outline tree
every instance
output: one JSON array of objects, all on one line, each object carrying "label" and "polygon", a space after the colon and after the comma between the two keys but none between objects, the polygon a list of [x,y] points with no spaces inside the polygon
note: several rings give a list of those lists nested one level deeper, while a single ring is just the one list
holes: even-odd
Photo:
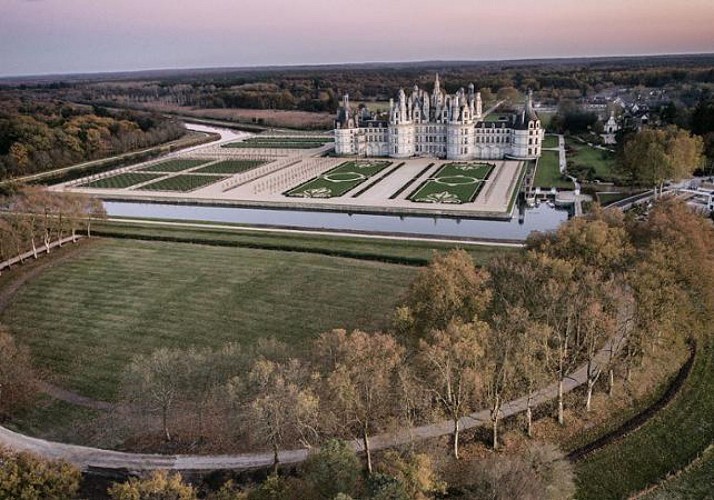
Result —
[{"label": "tree", "polygon": [[32,367],[29,352],[26,348],[17,345],[12,337],[4,328],[0,327],[0,414],[10,414],[32,400],[37,390],[37,383],[36,376]]},{"label": "tree", "polygon": [[141,355],[134,358],[125,370],[122,381],[122,393],[126,402],[131,406],[137,407],[150,413],[159,413],[164,437],[167,442],[171,440],[171,435],[169,431],[169,415],[176,400],[180,385],[181,364],[184,360],[184,353],[179,350],[172,350],[165,348],[161,348],[148,355]]},{"label": "tree", "polygon": [[633,183],[653,186],[662,191],[665,180],[679,180],[690,175],[703,164],[703,141],[701,137],[693,136],[687,131],[671,126],[664,130],[646,129],[632,135],[623,147],[622,153],[617,162],[622,172],[629,176]]},{"label": "tree", "polygon": [[434,330],[430,335],[428,341],[420,340],[418,361],[419,367],[418,371],[422,378],[424,386],[432,393],[435,400],[453,423],[453,453],[455,458],[459,459],[459,443],[460,419],[475,409],[478,403],[483,402],[483,378],[484,350],[486,346],[489,327],[483,322],[463,323],[454,319],[444,330]]},{"label": "tree", "polygon": [[330,439],[314,453],[310,454],[302,467],[303,477],[313,494],[310,498],[331,500],[341,493],[354,496],[360,485],[361,469],[359,460],[349,443],[340,440]]},{"label": "tree", "polygon": [[399,412],[397,393],[397,372],[403,361],[404,350],[391,335],[379,333],[369,334],[356,330],[349,334],[342,330],[335,330],[321,335],[316,344],[316,353],[322,372],[324,382],[322,400],[333,426],[340,427],[360,438],[364,447],[367,472],[372,473],[372,462],[369,435],[391,418],[395,418]]},{"label": "tree", "polygon": [[0,449],[0,498],[30,500],[65,500],[71,498],[77,498],[82,473],[75,467],[63,461],[46,461],[28,453],[12,453]]},{"label": "tree", "polygon": [[416,453],[410,452],[402,454],[394,450],[388,450],[382,456],[376,467],[377,471],[397,479],[401,484],[409,499],[416,500],[427,500],[435,494],[445,492],[445,483],[440,480],[434,467],[433,461],[429,455],[422,453]]},{"label": "tree", "polygon": [[306,386],[306,378],[301,373],[302,369],[298,360],[290,360],[283,364],[264,359],[258,359],[254,364],[248,376],[249,391],[255,395],[248,409],[248,422],[256,437],[270,446],[274,455],[274,472],[277,473],[281,445],[297,441],[308,447],[316,435],[318,400],[310,388]]},{"label": "tree", "polygon": [[446,253],[435,253],[429,266],[421,270],[416,279],[412,282],[401,307],[397,310],[397,330],[422,336],[432,329],[444,329],[454,318],[469,323],[487,308],[491,295],[486,285],[488,277],[486,272],[477,268],[469,254],[463,250],[453,250]]},{"label": "tree", "polygon": [[170,474],[165,471],[155,471],[146,479],[131,478],[128,482],[114,484],[108,491],[109,497],[113,500],[194,500],[198,498],[195,489],[190,485],[185,483],[179,473]]}]

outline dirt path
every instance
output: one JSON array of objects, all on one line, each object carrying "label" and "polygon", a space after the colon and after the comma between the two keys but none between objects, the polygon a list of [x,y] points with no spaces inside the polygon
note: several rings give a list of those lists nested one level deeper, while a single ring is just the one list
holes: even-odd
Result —
[{"label": "dirt path", "polygon": [[[0,443],[9,449],[29,451],[49,459],[64,459],[83,469],[95,468],[106,469],[124,469],[130,471],[143,471],[157,469],[165,469],[187,471],[216,470],[220,469],[245,470],[267,467],[273,465],[273,454],[269,452],[232,455],[169,455],[126,453],[54,442],[31,437],[0,427]],[[408,429],[394,433],[386,433],[374,436],[370,439],[373,452],[416,441],[448,435],[452,432],[452,422],[446,420],[440,422]],[[460,425],[464,430],[490,424],[490,411],[486,409],[461,418]],[[587,381],[587,366],[583,365],[567,377],[564,383],[564,392],[570,392]],[[532,394],[530,402],[534,406],[549,401],[557,397],[558,389],[556,382]],[[283,450],[279,454],[279,461],[283,464],[294,464],[306,460],[308,453],[308,449]],[[503,405],[503,419],[525,411],[529,397],[524,396]],[[603,366],[609,358],[612,346],[616,345],[620,338],[614,338],[599,351],[595,363]],[[352,441],[353,446],[356,452],[363,451],[361,441]]]}]

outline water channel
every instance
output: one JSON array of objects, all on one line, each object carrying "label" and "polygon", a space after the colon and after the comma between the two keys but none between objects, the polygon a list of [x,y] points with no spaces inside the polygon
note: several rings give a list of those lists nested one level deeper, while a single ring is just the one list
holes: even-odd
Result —
[{"label": "water channel", "polygon": [[554,208],[544,203],[537,207],[525,209],[521,215],[507,221],[478,219],[388,215],[294,210],[244,208],[132,202],[105,201],[104,205],[109,217],[147,218],[285,228],[407,235],[433,237],[496,240],[524,240],[533,231],[547,231],[555,229],[562,222],[568,219],[569,211]]}]

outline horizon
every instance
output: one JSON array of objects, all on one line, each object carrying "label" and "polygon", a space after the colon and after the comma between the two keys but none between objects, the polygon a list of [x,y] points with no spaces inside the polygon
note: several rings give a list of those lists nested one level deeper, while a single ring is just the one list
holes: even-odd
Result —
[{"label": "horizon", "polygon": [[[0,72],[0,81],[31,79],[71,77],[99,77],[103,75],[125,75],[160,72],[221,71],[248,71],[271,70],[298,70],[303,68],[316,69],[335,67],[384,66],[394,64],[424,66],[432,64],[442,64],[446,65],[459,64],[504,63],[530,63],[568,61],[588,61],[628,59],[699,57],[714,57],[714,51],[708,52],[628,54],[597,55],[589,56],[571,56],[520,58],[478,59],[441,59],[407,60],[386,60],[334,62],[277,64],[230,66],[166,67],[152,67],[132,69],[121,69],[101,71],[83,71],[60,73],[46,73],[3,75]],[[29,1],[41,1],[39,0],[25,0]]]},{"label": "horizon", "polygon": [[150,3],[133,0],[108,0],[99,4],[90,0],[11,0],[11,4],[0,20],[0,78],[192,69],[277,67],[434,61],[494,61],[615,57],[643,57],[675,54],[690,55],[714,53],[714,35],[708,24],[714,16],[714,1],[690,0],[684,9],[664,0],[631,0],[625,9],[618,0],[573,4],[558,0],[542,0],[535,8],[523,0],[504,0],[475,7],[467,0],[456,0],[446,8],[436,8],[424,0],[395,0],[387,4],[374,0],[365,0],[356,8],[344,1],[308,0],[298,3],[285,0],[266,0],[259,6],[237,4],[231,0],[214,0],[202,5],[156,0]]}]

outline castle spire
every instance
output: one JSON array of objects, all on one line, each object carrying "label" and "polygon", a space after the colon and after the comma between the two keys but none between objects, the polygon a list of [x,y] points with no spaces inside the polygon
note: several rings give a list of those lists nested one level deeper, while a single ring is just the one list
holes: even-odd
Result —
[{"label": "castle spire", "polygon": [[440,74],[436,73],[435,80],[434,88],[434,92],[435,96],[439,91],[440,93],[440,82],[439,75]]}]

